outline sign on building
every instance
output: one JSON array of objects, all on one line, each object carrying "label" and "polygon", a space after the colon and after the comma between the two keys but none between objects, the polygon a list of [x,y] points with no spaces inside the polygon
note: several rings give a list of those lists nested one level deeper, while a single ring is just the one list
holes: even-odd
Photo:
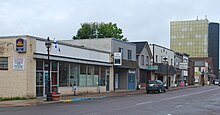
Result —
[{"label": "sign on building", "polygon": [[118,52],[116,53],[114,53],[114,65],[122,65],[122,53]]},{"label": "sign on building", "polygon": [[149,65],[148,67],[147,65],[147,70],[158,70],[158,66],[156,65]]},{"label": "sign on building", "polygon": [[16,70],[24,70],[24,65],[25,67],[24,63],[25,65],[25,58],[23,57],[14,57],[13,60],[13,69]]},{"label": "sign on building", "polygon": [[188,69],[188,64],[184,62],[180,62],[179,65],[179,69],[184,69],[184,70]]},{"label": "sign on building", "polygon": [[18,38],[16,41],[16,51],[20,53],[25,53],[26,51],[26,40],[22,39],[23,38]]}]

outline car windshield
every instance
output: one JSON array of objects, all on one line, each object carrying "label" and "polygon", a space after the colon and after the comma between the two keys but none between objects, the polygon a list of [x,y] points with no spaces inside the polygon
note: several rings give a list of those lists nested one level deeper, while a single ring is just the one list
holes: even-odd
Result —
[{"label": "car windshield", "polygon": [[148,84],[156,84],[158,82],[155,80],[150,80],[149,79]]}]

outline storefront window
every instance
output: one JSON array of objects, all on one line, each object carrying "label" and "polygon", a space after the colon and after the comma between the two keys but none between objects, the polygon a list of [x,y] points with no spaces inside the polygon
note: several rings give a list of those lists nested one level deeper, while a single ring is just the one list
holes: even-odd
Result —
[{"label": "storefront window", "polygon": [[53,61],[52,64],[52,71],[57,71],[58,66],[57,62]]},{"label": "storefront window", "polygon": [[95,86],[100,85],[99,80],[100,73],[99,69],[100,71],[100,66],[95,66],[94,77],[94,84]]},{"label": "storefront window", "polygon": [[79,82],[79,86],[87,86],[87,81],[86,76],[87,78],[86,73],[86,67],[88,66],[84,65],[80,65],[80,73]]},{"label": "storefront window", "polygon": [[94,66],[88,66],[87,80],[87,86],[93,86],[94,84]]},{"label": "storefront window", "polygon": [[70,67],[70,86],[79,86],[79,65],[75,64],[71,64]]},{"label": "storefront window", "polygon": [[100,80],[100,86],[105,86],[105,82],[106,72],[106,68],[105,67],[101,67],[101,76],[99,80]]},{"label": "storefront window", "polygon": [[52,72],[52,85],[57,85],[57,72]]},{"label": "storefront window", "polygon": [[70,85],[69,80],[69,64],[65,62],[60,62],[59,69],[59,86],[62,87],[69,87],[69,83]]}]

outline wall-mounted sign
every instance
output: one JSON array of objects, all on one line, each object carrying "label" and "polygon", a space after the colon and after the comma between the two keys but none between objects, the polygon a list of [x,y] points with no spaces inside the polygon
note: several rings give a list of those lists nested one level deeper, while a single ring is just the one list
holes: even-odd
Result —
[{"label": "wall-mounted sign", "polygon": [[16,70],[24,70],[25,62],[25,58],[23,57],[14,57],[13,60],[13,69]]},{"label": "wall-mounted sign", "polygon": [[114,53],[114,65],[122,65],[122,53]]},{"label": "wall-mounted sign", "polygon": [[16,41],[16,51],[20,53],[25,53],[26,51],[26,40],[22,39],[23,38],[18,38]]},{"label": "wall-mounted sign", "polygon": [[180,62],[179,65],[179,69],[182,69],[187,70],[188,68],[188,64],[184,62]]},{"label": "wall-mounted sign", "polygon": [[147,65],[147,70],[158,70],[158,66],[156,65],[149,65],[148,67]]}]

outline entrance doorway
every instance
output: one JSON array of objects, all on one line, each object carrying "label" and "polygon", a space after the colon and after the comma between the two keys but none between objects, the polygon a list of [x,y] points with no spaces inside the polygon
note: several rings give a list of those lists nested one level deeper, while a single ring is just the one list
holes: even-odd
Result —
[{"label": "entrance doorway", "polygon": [[48,71],[44,71],[46,72],[37,72],[36,77],[36,95],[37,97],[42,96],[46,96],[46,95],[48,91],[48,79],[49,81]]},{"label": "entrance doorway", "polygon": [[128,89],[131,90],[135,89],[135,74],[128,74]]},{"label": "entrance doorway", "polygon": [[106,69],[106,91],[109,91],[109,76],[110,72],[109,74],[109,69]]}]

